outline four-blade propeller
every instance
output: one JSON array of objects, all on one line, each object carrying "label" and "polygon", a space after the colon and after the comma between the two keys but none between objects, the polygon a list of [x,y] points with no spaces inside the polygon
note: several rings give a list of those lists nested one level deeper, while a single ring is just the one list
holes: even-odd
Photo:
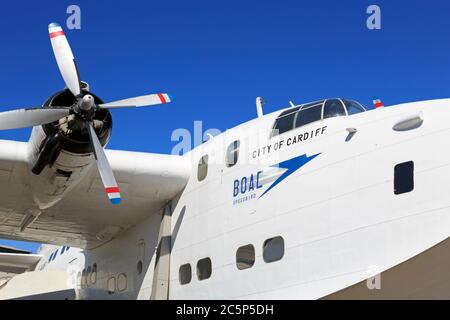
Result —
[{"label": "four-blade propeller", "polygon": [[76,98],[75,104],[71,106],[65,106],[46,108],[31,108],[12,110],[13,111],[0,112],[0,130],[20,128],[42,125],[56,121],[71,114],[78,116],[84,121],[87,129],[101,179],[111,203],[116,204],[120,204],[120,191],[111,168],[104,151],[95,131],[93,123],[93,118],[97,109],[102,109],[151,106],[171,102],[169,94],[163,93],[146,95],[97,105],[94,100],[93,96],[82,90],[79,72],[70,46],[60,25],[52,22],[49,26],[49,32],[51,43],[58,67],[66,86]]}]

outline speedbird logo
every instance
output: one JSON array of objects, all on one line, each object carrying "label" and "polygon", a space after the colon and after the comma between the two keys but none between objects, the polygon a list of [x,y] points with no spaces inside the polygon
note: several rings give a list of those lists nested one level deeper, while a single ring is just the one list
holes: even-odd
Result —
[{"label": "speedbird logo", "polygon": [[[256,191],[264,187],[261,183],[261,178],[263,174],[263,171],[259,171],[255,174],[251,174],[248,178],[247,176],[234,180],[233,185],[233,204],[235,205],[256,198]],[[311,156],[304,154],[299,156],[279,163],[272,166],[273,167],[278,167],[286,170],[274,181],[268,187],[258,198],[259,199],[265,195],[293,173],[321,154],[319,153]]]}]

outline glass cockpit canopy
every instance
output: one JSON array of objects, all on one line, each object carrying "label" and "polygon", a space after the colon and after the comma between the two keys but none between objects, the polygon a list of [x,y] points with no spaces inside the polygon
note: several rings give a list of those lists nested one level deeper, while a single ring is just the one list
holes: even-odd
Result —
[{"label": "glass cockpit canopy", "polygon": [[366,108],[356,101],[347,99],[325,99],[297,106],[285,111],[280,114],[273,125],[272,136],[278,135],[313,122],[323,120],[327,118],[342,116],[349,116],[358,113],[365,112]]}]

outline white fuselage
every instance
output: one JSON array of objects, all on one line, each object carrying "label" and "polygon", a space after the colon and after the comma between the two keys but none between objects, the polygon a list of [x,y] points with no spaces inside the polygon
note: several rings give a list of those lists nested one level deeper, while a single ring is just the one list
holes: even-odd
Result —
[{"label": "white fuselage", "polygon": [[[446,147],[450,137],[450,99],[409,103],[352,115],[317,121],[271,138],[271,128],[280,111],[252,120],[215,137],[187,154],[192,164],[192,175],[183,192],[172,201],[170,270],[168,299],[315,299],[324,297],[391,268],[425,251],[448,237],[450,228],[450,197],[446,194],[450,183],[450,153]],[[47,258],[37,269],[67,268],[78,286],[77,298],[107,298],[150,299],[154,284],[156,251],[159,241],[161,214],[156,212],[140,224],[127,230],[118,237],[94,250],[87,251],[71,248],[48,263],[48,257],[56,247],[44,247],[43,252]],[[394,166],[411,161],[414,165],[414,189],[401,194],[394,194]],[[248,245],[253,246],[255,259],[242,270],[237,267],[237,250]],[[227,147],[236,140],[240,141],[238,162],[230,168],[225,165]],[[206,178],[199,182],[198,162],[206,154],[208,158]],[[205,279],[205,271],[204,258],[211,261],[211,275]],[[191,279],[185,278],[188,267],[179,268],[188,264],[191,270]],[[399,123],[407,127],[402,131],[392,130]],[[267,239],[274,239],[274,247],[269,251]],[[285,162],[292,159],[309,160],[304,163]],[[417,120],[421,120],[419,126],[407,126]],[[94,263],[97,274],[92,275]]]}]

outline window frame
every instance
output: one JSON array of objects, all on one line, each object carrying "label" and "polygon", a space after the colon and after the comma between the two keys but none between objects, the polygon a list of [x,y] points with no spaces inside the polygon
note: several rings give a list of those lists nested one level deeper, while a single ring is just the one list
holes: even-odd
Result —
[{"label": "window frame", "polygon": [[[321,105],[320,103],[312,105],[306,104],[304,105],[309,105],[304,109],[302,108],[305,106],[303,106],[298,110],[296,115],[295,116],[293,125],[293,129],[295,129],[311,124],[309,123],[313,123],[324,120],[323,119],[323,113],[324,105],[326,100],[324,100]],[[300,126],[296,126],[298,117],[303,110],[308,110],[308,109],[318,107],[320,104],[321,111],[320,113],[321,115],[319,120],[316,120]]]},{"label": "window frame", "polygon": [[[212,274],[212,262],[210,258],[209,257],[205,257],[205,258],[200,259],[197,261],[196,268],[196,272],[198,281],[203,281],[211,278]],[[200,272],[199,264],[203,261],[209,261],[209,272],[208,276],[200,278],[200,275],[204,274],[202,273],[204,272]]]},{"label": "window frame", "polygon": [[91,283],[91,276],[92,270],[91,266],[88,266],[86,270],[86,284],[88,287]]},{"label": "window frame", "polygon": [[[117,277],[117,287],[116,285],[117,292],[122,292],[127,290],[128,286],[128,281],[126,273],[120,273]],[[125,280],[124,281],[125,286],[122,289],[120,286],[120,280],[121,278]]]},{"label": "window frame", "polygon": [[[263,259],[265,263],[271,263],[276,262],[282,260],[285,254],[285,242],[283,237],[281,236],[275,236],[265,240],[263,243],[262,249],[262,253]],[[283,250],[281,256],[280,256],[276,259],[272,260],[268,260],[266,254],[266,252],[267,244],[271,242],[268,241],[272,241],[278,238],[282,240],[282,245]]]},{"label": "window frame", "polygon": [[143,271],[143,262],[144,261],[140,260],[138,261],[136,266],[138,275],[141,275]]},{"label": "window frame", "polygon": [[[110,276],[107,280],[107,293],[111,295],[112,295],[113,293],[114,295],[117,290],[117,285],[115,276]],[[113,281],[114,285],[114,289],[112,292],[110,289],[110,282]]]},{"label": "window frame", "polygon": [[86,288],[87,286],[87,275],[86,275],[87,273],[85,267],[82,271],[81,282],[81,288]]},{"label": "window frame", "polygon": [[[255,265],[256,259],[256,252],[255,248],[253,244],[249,244],[241,246],[236,250],[235,259],[236,257],[236,266],[238,270],[243,270],[250,269]],[[245,248],[247,247],[251,247],[253,250],[253,262],[246,267],[242,268],[239,267],[238,254],[240,250]]]},{"label": "window frame", "polygon": [[[225,164],[227,168],[230,168],[234,166],[238,163],[239,159],[240,147],[240,140],[238,139],[230,143],[227,148],[225,158]],[[234,154],[233,155],[233,161],[235,158],[235,161],[231,164],[228,162],[230,153]],[[230,148],[231,148],[233,147],[232,151],[230,152]]]},{"label": "window frame", "polygon": [[[293,107],[280,113],[275,120],[271,130],[270,137],[271,138],[284,134],[295,129],[300,128],[295,126],[297,120],[298,114],[306,105],[306,109],[317,106],[318,105],[322,105],[321,118],[320,120],[314,121],[315,122],[323,120],[323,108],[325,103],[327,99],[321,99],[323,100],[319,100],[299,105]],[[294,113],[295,113],[294,118],[293,116],[292,128],[282,133],[279,133],[275,134],[276,132],[276,126],[278,122],[278,120],[284,117],[286,117]],[[287,113],[285,114],[283,116],[283,113]]]},{"label": "window frame", "polygon": [[[287,110],[281,112],[275,120],[274,124],[272,125],[271,136],[272,137],[278,136],[290,131],[294,129],[295,121],[298,111],[301,109],[302,105],[298,105]],[[278,124],[278,120],[286,117],[291,115],[294,114],[293,120],[292,123],[292,127],[291,129],[281,133],[276,133],[275,129],[276,130],[277,130],[276,125]],[[285,113],[287,114],[282,114]]]},{"label": "window frame", "polygon": [[[351,99],[341,99],[340,97],[340,99],[344,106],[346,113],[347,116],[349,116],[360,113],[366,112],[367,110],[362,104],[355,100]],[[345,101],[348,101],[354,103],[361,108],[362,108],[363,111],[356,113],[350,115],[348,111],[347,105],[346,105]]]},{"label": "window frame", "polygon": [[[347,108],[346,108],[345,104],[341,98],[329,98],[331,99],[326,99],[323,106],[322,115],[322,120],[324,120],[338,117],[347,116],[348,116]],[[342,108],[343,108],[345,115],[334,116],[330,117],[324,118],[325,114],[325,111],[326,101],[336,100],[340,102]]]},{"label": "window frame", "polygon": [[97,280],[97,265],[95,262],[92,267],[92,269],[91,273],[89,277],[91,285],[92,284],[96,284]]},{"label": "window frame", "polygon": [[[207,177],[208,176],[209,162],[209,156],[208,154],[204,154],[199,160],[197,166],[197,181],[200,182],[204,181]],[[204,176],[201,180],[199,175],[200,173],[200,167],[202,164],[203,161],[206,167],[206,171]],[[206,161],[204,160],[205,158],[206,160]]]},{"label": "window frame", "polygon": [[[188,284],[192,282],[192,267],[190,263],[186,263],[181,265],[180,264],[179,271],[179,281],[178,281],[181,286],[187,285]],[[181,272],[183,267],[184,267],[187,266],[189,267],[189,281],[185,282],[180,281],[182,280]]]},{"label": "window frame", "polygon": [[[349,116],[348,110],[344,100],[350,101],[355,103],[362,108],[362,112],[366,112],[367,110],[362,104],[355,100],[350,99],[336,98],[329,98],[327,99],[319,100],[295,106],[289,109],[283,111],[278,115],[273,124],[271,129],[270,138],[285,134],[290,131],[312,123],[336,117],[336,116],[325,118],[324,117],[325,106],[327,101],[335,100],[339,101],[344,111],[344,114],[338,116]],[[313,121],[301,126],[296,127],[297,119],[302,110],[305,110],[317,106],[321,104],[321,117],[319,120]],[[291,129],[283,132],[282,133],[276,132],[279,120],[285,117],[292,115],[295,112]]]}]

